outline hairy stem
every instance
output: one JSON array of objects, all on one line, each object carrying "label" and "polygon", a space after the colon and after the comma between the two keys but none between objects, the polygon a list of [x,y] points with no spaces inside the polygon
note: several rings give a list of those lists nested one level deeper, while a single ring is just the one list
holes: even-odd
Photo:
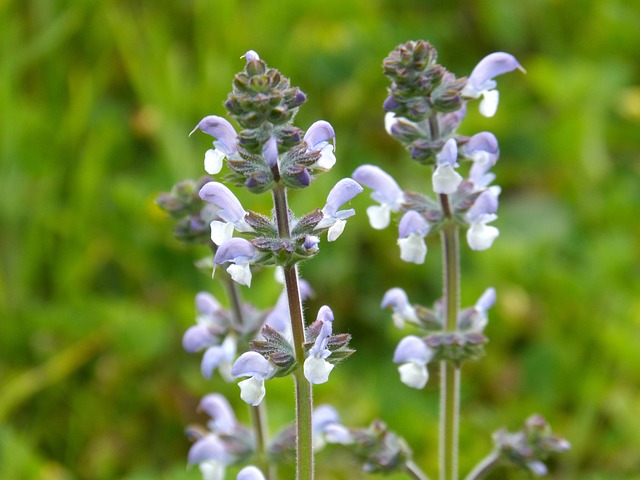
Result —
[{"label": "hairy stem", "polygon": [[[296,480],[312,480],[314,476],[314,469],[312,439],[312,389],[311,385],[304,376],[302,369],[298,368],[294,371],[296,406],[296,458],[297,462],[296,475]],[[305,326],[299,287],[297,267],[293,265],[284,268],[285,285],[287,293],[293,336],[295,356],[298,364],[302,365],[304,358]],[[279,234],[281,238],[290,238],[289,211],[287,202],[286,189],[278,183],[273,190],[274,207]]]},{"label": "hairy stem", "polygon": [[465,478],[465,480],[481,480],[485,478],[490,472],[498,466],[500,459],[496,452],[493,452],[488,455],[480,462],[476,466]]},{"label": "hairy stem", "polygon": [[[441,365],[440,451],[440,480],[458,480],[458,444],[459,422],[460,392],[460,367],[442,360]],[[457,328],[457,320],[459,308],[460,287],[459,270],[459,251],[458,228],[451,218],[452,211],[447,195],[440,195],[440,201],[443,212],[449,218],[449,222],[442,231],[442,237],[444,253],[443,268],[444,274],[443,291],[445,310],[445,319],[444,332],[454,332]]]}]

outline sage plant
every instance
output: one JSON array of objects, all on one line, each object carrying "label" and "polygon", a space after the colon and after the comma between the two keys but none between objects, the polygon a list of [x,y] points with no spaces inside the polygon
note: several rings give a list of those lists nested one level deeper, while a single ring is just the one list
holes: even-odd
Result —
[{"label": "sage plant", "polygon": [[[480,99],[480,114],[489,117],[496,113],[499,97],[495,77],[522,68],[514,56],[503,52],[493,53],[481,60],[468,77],[458,78],[437,62],[437,52],[428,42],[410,41],[393,50],[383,62],[384,72],[391,82],[384,105],[386,131],[406,148],[412,159],[425,169],[423,174],[426,193],[404,191],[390,175],[375,165],[362,165],[354,171],[353,178],[373,191],[371,197],[378,203],[366,209],[373,229],[383,229],[390,225],[392,214],[402,215],[398,223],[398,245],[401,260],[415,264],[424,264],[427,253],[425,237],[439,234],[443,247],[443,295],[430,307],[413,304],[403,289],[395,286],[383,295],[381,307],[391,309],[394,323],[400,328],[410,323],[420,335],[411,334],[402,339],[395,350],[393,361],[399,364],[400,380],[409,387],[423,389],[429,380],[428,363],[440,363],[440,420],[439,479],[458,480],[458,449],[461,367],[464,362],[481,356],[487,339],[483,332],[488,320],[488,312],[496,300],[496,291],[491,286],[481,293],[475,305],[462,309],[460,305],[460,231],[466,231],[467,244],[471,250],[480,251],[490,248],[499,235],[498,229],[490,223],[497,219],[498,199],[502,188],[493,184],[496,175],[491,172],[499,157],[498,141],[491,132],[480,132],[470,136],[459,133],[458,129],[465,117],[469,102]],[[542,460],[551,452],[566,450],[569,442],[552,435],[548,426],[540,416],[533,416],[522,431],[511,435],[503,430],[494,435],[496,450],[485,459],[467,476],[468,480],[481,479],[497,465],[504,462],[520,465],[539,476],[547,472]]]},{"label": "sage plant", "polygon": [[[488,286],[471,307],[460,308],[460,231],[464,231],[468,247],[476,252],[491,248],[500,233],[495,226],[500,191],[492,171],[500,155],[497,138],[488,131],[467,136],[458,132],[470,102],[480,99],[480,114],[494,116],[500,99],[494,77],[522,68],[513,56],[499,51],[483,58],[468,77],[457,78],[438,63],[435,49],[425,41],[408,42],[397,47],[384,61],[384,73],[392,82],[384,105],[386,131],[401,143],[423,169],[426,193],[407,192],[379,166],[361,165],[350,178],[339,180],[327,195],[323,206],[298,217],[288,204],[288,191],[309,188],[317,175],[329,171],[335,163],[335,131],[329,122],[320,119],[303,132],[292,121],[307,96],[278,71],[270,67],[253,51],[246,52],[244,70],[236,75],[225,106],[237,129],[223,116],[207,115],[193,128],[213,137],[213,148],[205,151],[204,168],[208,175],[197,181],[183,181],[157,199],[160,206],[178,221],[174,234],[184,241],[207,244],[213,256],[205,263],[226,286],[229,309],[206,291],[196,294],[196,323],[182,337],[186,352],[203,352],[200,371],[208,380],[216,369],[225,381],[239,380],[240,398],[251,406],[251,427],[239,424],[227,399],[215,392],[204,397],[198,407],[210,417],[206,427],[192,426],[186,430],[194,442],[188,453],[188,463],[198,465],[205,480],[223,480],[227,465],[251,462],[236,475],[238,480],[276,480],[274,460],[293,455],[296,460],[296,480],[314,479],[314,451],[332,442],[350,450],[368,473],[402,472],[416,480],[429,479],[413,459],[408,443],[379,419],[364,428],[344,425],[334,405],[313,406],[312,385],[326,383],[335,366],[352,354],[349,334],[334,334],[334,314],[328,305],[321,306],[314,322],[306,322],[301,302],[312,294],[311,286],[299,277],[298,264],[317,256],[324,233],[329,243],[338,239],[355,210],[342,207],[368,186],[375,204],[366,209],[372,228],[386,229],[397,214],[399,258],[411,264],[423,264],[427,256],[426,236],[439,235],[443,244],[444,294],[429,307],[412,303],[400,285],[382,295],[381,307],[392,310],[392,320],[399,329],[409,325],[414,331],[399,342],[392,360],[397,363],[401,383],[422,390],[429,381],[429,364],[439,363],[441,385],[439,479],[458,480],[458,446],[461,369],[464,362],[481,357],[487,340],[484,332],[497,292]],[[547,470],[543,461],[550,453],[568,450],[569,442],[555,435],[541,416],[533,415],[518,432],[497,431],[494,435],[495,449],[466,476],[467,480],[482,479],[499,465],[514,465],[543,476]],[[293,376],[296,402],[295,423],[270,439],[265,427],[264,400],[270,378]],[[272,309],[262,310],[242,301],[238,285],[249,287],[257,267],[276,267],[276,277],[285,287]],[[233,192],[234,187],[272,196],[273,210],[267,214],[246,209]]]}]

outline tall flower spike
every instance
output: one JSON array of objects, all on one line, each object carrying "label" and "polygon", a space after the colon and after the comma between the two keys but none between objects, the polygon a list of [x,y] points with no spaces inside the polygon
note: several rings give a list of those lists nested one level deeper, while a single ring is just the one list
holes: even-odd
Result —
[{"label": "tall flower spike", "polygon": [[458,152],[456,140],[451,137],[445,144],[440,152],[436,156],[437,165],[432,177],[432,181],[434,192],[440,194],[451,194],[455,192],[462,181],[462,177],[459,173],[455,171],[454,167],[458,166],[457,161],[457,154]]},{"label": "tall flower spike", "polygon": [[402,288],[395,287],[388,290],[384,296],[381,305],[382,308],[391,308],[393,311],[392,318],[395,325],[400,329],[404,327],[406,321],[413,323],[417,323],[418,319],[415,308],[410,304],[406,293]]},{"label": "tall flower spike", "polygon": [[400,211],[404,198],[403,192],[393,178],[388,174],[378,167],[371,165],[364,165],[357,168],[352,175],[353,179],[359,183],[373,189],[372,198],[380,204],[379,206],[371,206],[367,208],[367,214],[369,218],[371,226],[375,229],[384,229],[390,224],[390,213]]},{"label": "tall flower spike", "polygon": [[421,389],[425,386],[428,380],[429,376],[426,366],[429,361],[433,358],[433,351],[427,346],[423,340],[415,336],[407,336],[400,341],[394,353],[393,362],[402,364],[398,369],[403,383],[412,388]]},{"label": "tall flower spike", "polygon": [[202,119],[191,132],[190,136],[198,129],[209,135],[213,136],[217,140],[213,141],[214,149],[206,150],[204,163],[207,173],[214,175],[220,172],[224,158],[232,156],[237,151],[237,134],[234,128],[226,119],[214,115],[210,115]]},{"label": "tall flower spike", "polygon": [[332,331],[333,313],[329,307],[325,305],[320,308],[316,320],[322,322],[321,330],[309,352],[308,356],[304,363],[304,374],[306,379],[313,384],[319,384],[326,383],[334,366],[324,359],[331,355],[331,351],[327,347]]},{"label": "tall flower spike", "polygon": [[[305,134],[303,139],[307,146],[309,151],[319,151],[321,155],[315,165],[324,170],[329,170],[336,164],[336,158],[334,153],[335,147],[335,131],[329,122],[321,120],[311,125]],[[329,143],[332,139],[333,144]]]},{"label": "tall flower spike", "polygon": [[219,265],[229,262],[233,263],[226,269],[233,280],[242,285],[250,286],[252,277],[250,269],[250,265],[256,257],[258,252],[250,242],[242,238],[231,238],[220,245],[214,257],[214,264]]},{"label": "tall flower spike", "polygon": [[316,227],[317,230],[328,228],[327,237],[329,242],[335,241],[341,234],[344,230],[346,223],[346,219],[354,215],[355,209],[342,210],[338,211],[341,206],[363,191],[363,188],[355,181],[348,178],[340,180],[332,189],[327,197],[326,203],[322,210],[323,218]]},{"label": "tall flower spike", "polygon": [[427,247],[424,238],[429,232],[430,226],[428,222],[416,211],[410,210],[405,213],[399,223],[399,238],[397,242],[400,248],[401,256],[401,260],[412,263],[419,264],[423,264],[427,253]]},{"label": "tall flower spike", "polygon": [[238,383],[241,391],[241,399],[250,405],[257,406],[261,402],[264,397],[266,392],[264,384],[265,379],[271,378],[275,371],[274,366],[266,359],[256,352],[250,351],[242,354],[235,362],[232,369],[232,375],[236,377],[250,377]]},{"label": "tall flower spike", "polygon": [[214,220],[210,223],[211,231],[211,239],[216,245],[220,245],[233,236],[234,228],[241,232],[249,232],[253,230],[244,220],[246,213],[236,196],[232,193],[230,189],[221,183],[217,182],[209,182],[203,186],[200,192],[200,197],[204,200],[220,208],[215,214],[224,221]]},{"label": "tall flower spike", "polygon": [[498,207],[498,195],[500,191],[499,187],[491,187],[481,193],[467,213],[467,219],[470,224],[467,234],[467,241],[471,249],[479,251],[489,249],[494,241],[499,235],[499,230],[495,227],[486,225],[498,218],[495,213]]},{"label": "tall flower spike", "polygon": [[480,113],[487,117],[492,117],[497,110],[499,99],[499,92],[495,89],[497,85],[493,78],[499,75],[518,69],[524,72],[524,70],[514,56],[503,52],[496,52],[486,56],[476,65],[468,79],[467,83],[462,91],[462,95],[468,98],[478,98],[482,97],[480,104]]}]

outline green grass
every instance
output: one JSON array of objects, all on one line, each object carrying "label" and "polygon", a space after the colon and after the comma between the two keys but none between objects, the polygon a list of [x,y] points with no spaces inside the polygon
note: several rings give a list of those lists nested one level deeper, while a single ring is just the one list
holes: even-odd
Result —
[{"label": "green grass", "polygon": [[[221,296],[223,291],[192,265],[204,252],[184,247],[172,239],[171,224],[154,204],[155,195],[183,178],[199,176],[208,142],[204,135],[186,136],[201,116],[224,113],[222,105],[245,50],[254,49],[307,93],[308,101],[296,120],[302,129],[321,117],[332,122],[338,135],[338,165],[303,195],[291,195],[292,206],[299,214],[321,205],[331,186],[361,163],[376,163],[394,175],[404,187],[417,189],[428,178],[383,131],[381,104],[387,89],[380,65],[386,54],[400,42],[424,37],[438,47],[441,62],[459,75],[467,74],[484,54],[500,49],[515,54],[529,73],[500,77],[501,107],[493,120],[470,113],[464,132],[493,131],[500,141],[502,157],[495,171],[503,188],[498,241],[490,251],[475,253],[463,249],[463,301],[471,304],[487,285],[496,286],[499,300],[487,330],[491,341],[485,358],[464,368],[463,385],[462,464],[464,472],[491,447],[488,433],[504,425],[514,430],[531,412],[540,412],[574,445],[571,452],[553,461],[551,479],[638,479],[640,384],[638,277],[640,273],[639,174],[640,75],[637,59],[639,8],[632,3],[615,0],[551,2],[487,0],[476,2],[364,1],[176,1],[0,1],[0,479],[199,479],[198,469],[185,470],[187,443],[183,436],[184,425],[205,419],[194,410],[199,397],[212,389],[230,394],[242,419],[248,416],[234,386],[199,378],[198,358],[181,352],[181,334],[193,321],[193,294],[206,288]],[[317,402],[336,402],[346,422],[361,425],[380,415],[414,445],[418,463],[434,473],[437,447],[437,381],[420,393],[403,388],[389,359],[400,336],[378,304],[385,289],[402,284],[415,302],[429,304],[440,294],[440,247],[432,243],[425,267],[399,264],[394,231],[371,231],[365,217],[366,195],[351,202],[358,211],[338,243],[323,245],[321,254],[302,269],[318,294],[308,305],[311,316],[326,302],[336,313],[336,329],[353,333],[357,354],[333,373],[330,384],[316,388]],[[273,429],[290,420],[291,385],[283,379],[267,393]],[[270,307],[278,295],[267,272],[255,276],[256,286],[243,294],[262,307]],[[341,478],[324,453],[319,478]],[[265,209],[269,199],[244,195],[247,208]],[[524,478],[515,473],[499,472],[494,478]]]}]

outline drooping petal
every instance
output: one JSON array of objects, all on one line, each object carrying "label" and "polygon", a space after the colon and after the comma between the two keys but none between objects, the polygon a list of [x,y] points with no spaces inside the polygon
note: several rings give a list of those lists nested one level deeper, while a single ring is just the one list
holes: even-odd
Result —
[{"label": "drooping petal", "polygon": [[484,131],[472,136],[462,149],[462,153],[465,157],[469,158],[481,166],[494,166],[499,156],[499,147],[497,139],[493,133]]},{"label": "drooping petal", "polygon": [[414,362],[420,364],[427,364],[433,357],[434,353],[432,349],[428,347],[422,339],[416,336],[410,335],[401,340],[395,350],[393,360],[396,363]]},{"label": "drooping petal", "polygon": [[221,171],[225,154],[217,149],[208,149],[205,153],[204,163],[204,167],[205,171],[211,175],[215,175]]},{"label": "drooping petal", "polygon": [[423,264],[425,260],[428,249],[424,240],[424,237],[418,234],[411,234],[406,237],[398,239],[397,243],[400,249],[400,259],[406,262],[417,264]]},{"label": "drooping petal", "polygon": [[398,369],[402,383],[412,388],[421,389],[425,387],[429,377],[428,371],[425,365],[412,362],[408,362],[399,366]]},{"label": "drooping petal", "polygon": [[341,206],[352,199],[364,190],[362,186],[351,178],[343,178],[332,188],[327,197],[326,203],[323,209],[323,214],[333,217]]},{"label": "drooping petal", "polygon": [[495,90],[485,90],[482,94],[482,100],[480,101],[479,110],[482,115],[488,118],[493,117],[497,110],[499,102],[499,91],[494,89]]},{"label": "drooping petal", "polygon": [[223,434],[228,434],[232,433],[236,426],[237,422],[235,415],[228,401],[223,395],[214,393],[213,394],[209,394],[202,398],[199,404],[199,408],[210,416],[212,419],[208,424],[213,432]]},{"label": "drooping petal", "polygon": [[226,262],[233,262],[237,263],[242,262],[248,262],[255,257],[257,251],[253,244],[244,238],[234,237],[221,244],[217,250],[213,261],[217,264],[222,264]]},{"label": "drooping petal", "polygon": [[513,55],[503,52],[495,52],[486,56],[476,65],[468,79],[468,83],[476,89],[484,90],[484,85],[490,80],[502,74],[510,72],[516,69],[524,70]]},{"label": "drooping petal", "polygon": [[473,223],[467,231],[466,235],[469,246],[472,250],[480,251],[485,250],[491,247],[494,241],[499,235],[499,230],[495,227],[487,225],[483,223]]},{"label": "drooping petal", "polygon": [[309,356],[304,363],[304,376],[311,384],[322,384],[327,382],[331,371],[334,367],[334,365],[321,358],[314,356]]},{"label": "drooping petal", "polygon": [[265,480],[265,478],[261,471],[257,467],[253,466],[247,466],[242,469],[237,475],[236,480]]},{"label": "drooping petal", "polygon": [[391,208],[397,209],[403,200],[404,196],[402,191],[396,182],[392,177],[377,166],[369,165],[362,165],[355,170],[352,176],[357,182],[374,190],[372,198],[382,204],[386,204]]},{"label": "drooping petal", "polygon": [[231,372],[234,377],[249,376],[256,376],[264,378],[268,376],[272,373],[272,367],[269,361],[255,351],[249,351],[242,354],[235,362]]},{"label": "drooping petal", "polygon": [[203,325],[196,325],[189,328],[184,334],[182,340],[182,344],[185,351],[189,353],[193,353],[203,349],[211,345],[217,341],[217,337],[213,334],[209,328]]},{"label": "drooping petal", "polygon": [[438,194],[450,194],[455,193],[463,178],[454,168],[454,167],[448,164],[442,164],[437,166],[432,177],[432,184],[434,192]]},{"label": "drooping petal", "polygon": [[319,120],[312,124],[304,135],[303,139],[310,150],[316,150],[316,146],[321,143],[331,141],[329,140],[334,140],[334,147],[335,145],[335,131],[329,122],[323,120]]},{"label": "drooping petal", "polygon": [[218,207],[217,215],[224,220],[230,223],[234,224],[238,223],[244,219],[246,213],[237,197],[232,193],[230,189],[223,184],[218,182],[209,182],[201,188],[199,194],[202,199]]},{"label": "drooping petal", "polygon": [[366,212],[370,222],[371,227],[378,230],[386,228],[390,222],[390,218],[391,210],[388,205],[384,204],[385,205],[375,205],[367,207]]},{"label": "drooping petal", "polygon": [[253,376],[238,383],[241,392],[240,396],[243,401],[253,406],[259,405],[266,394],[266,390],[264,384],[264,379]]},{"label": "drooping petal", "polygon": [[236,151],[237,141],[237,134],[233,126],[225,119],[221,117],[213,115],[210,115],[202,119],[192,131],[190,135],[194,133],[198,129],[218,140],[220,149],[227,157]]}]

